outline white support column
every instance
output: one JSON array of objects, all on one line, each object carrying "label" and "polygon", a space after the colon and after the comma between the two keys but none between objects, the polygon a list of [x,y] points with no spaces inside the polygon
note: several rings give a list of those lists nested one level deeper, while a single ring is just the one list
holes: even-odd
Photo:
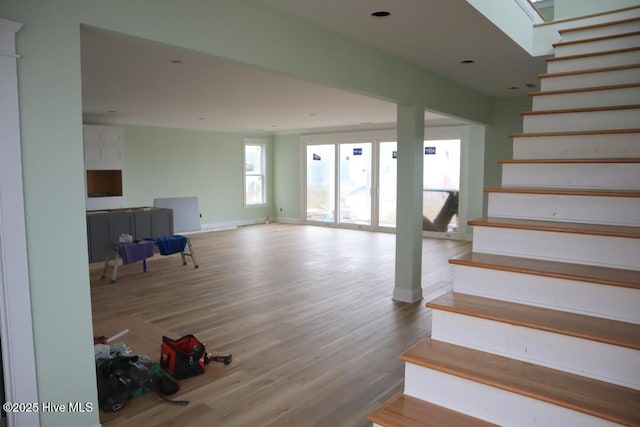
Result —
[{"label": "white support column", "polygon": [[[38,402],[34,351],[26,241],[26,235],[22,177],[21,143],[17,75],[17,57],[15,50],[15,33],[19,31],[22,24],[0,19],[0,93],[0,129],[2,129],[2,142],[0,146],[0,317],[4,379],[7,402]],[[9,426],[39,426],[39,413],[35,411],[30,413],[8,412],[7,417]]]},{"label": "white support column", "polygon": [[396,251],[394,300],[402,302],[413,303],[422,299],[421,275],[422,253],[422,191],[423,173],[424,109],[420,106],[397,105],[397,134],[398,158],[397,199]]}]

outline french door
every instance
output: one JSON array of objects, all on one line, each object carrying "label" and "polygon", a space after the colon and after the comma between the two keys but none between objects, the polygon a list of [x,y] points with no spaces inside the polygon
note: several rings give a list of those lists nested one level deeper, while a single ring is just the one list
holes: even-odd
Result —
[{"label": "french door", "polygon": [[394,228],[396,215],[396,181],[397,169],[396,142],[386,141],[364,141],[324,144],[307,144],[306,149],[306,221],[311,222],[319,222],[344,226],[344,227],[374,229]]},{"label": "french door", "polygon": [[[350,135],[316,135],[307,137],[304,141],[306,187],[305,192],[305,220],[309,223],[321,223],[350,228],[359,228],[393,232],[396,226],[397,184],[397,145],[395,132],[381,132]],[[467,127],[426,127],[423,154],[422,229],[425,236],[458,238],[466,234],[465,226],[467,211],[464,184],[468,178],[464,165],[468,163],[469,140]]]},{"label": "french door", "polygon": [[432,233],[444,234],[452,236],[459,234],[459,216],[461,148],[462,142],[458,137],[449,139],[427,139],[424,143],[423,178],[423,231],[428,235]]}]

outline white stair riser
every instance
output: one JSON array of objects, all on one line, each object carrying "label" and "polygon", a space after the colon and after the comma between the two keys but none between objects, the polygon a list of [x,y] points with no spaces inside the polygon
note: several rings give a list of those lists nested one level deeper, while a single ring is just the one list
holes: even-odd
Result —
[{"label": "white stair riser", "polygon": [[591,73],[575,74],[565,76],[549,77],[540,78],[540,90],[545,91],[568,89],[573,89],[593,87],[606,86],[616,84],[640,83],[640,68],[631,68],[629,69],[615,70]]},{"label": "white stair riser", "polygon": [[454,292],[553,309],[632,323],[640,324],[640,292],[636,289],[528,274],[460,265],[454,265]]},{"label": "white stair riser", "polygon": [[503,165],[502,172],[502,186],[555,188],[556,187],[569,188],[616,189],[636,190],[640,189],[640,163],[526,163],[522,164],[512,163]]},{"label": "white stair riser", "polygon": [[573,158],[607,158],[640,157],[640,133],[619,133],[621,134],[597,135],[577,135],[555,136],[523,137],[513,137],[513,159],[544,159]]},{"label": "white stair riser", "polygon": [[640,23],[636,20],[631,22],[625,22],[617,24],[600,27],[584,29],[585,30],[564,32],[561,37],[561,42],[566,42],[596,38],[609,36],[617,34],[632,33],[630,32],[640,31]]},{"label": "white stair riser", "polygon": [[640,197],[607,197],[531,194],[509,193],[489,193],[488,200],[488,216],[494,217],[573,222],[617,225],[634,226],[640,227]]},{"label": "white stair riser", "polygon": [[567,109],[589,107],[602,107],[640,104],[640,87],[632,88],[601,90],[585,92],[568,93],[544,95],[537,95],[533,97],[532,106],[532,111],[540,111],[562,109]]},{"label": "white stair riser", "polygon": [[625,23],[618,23],[618,21],[624,21],[628,19],[640,17],[640,8],[632,8],[634,9],[619,10],[609,13],[585,16],[587,17],[565,21],[560,21],[553,26],[558,30],[565,29],[573,29],[573,31],[562,31],[562,38],[564,41],[573,40],[579,40],[587,38],[591,38],[592,31],[598,30],[592,26],[599,24],[610,24],[603,27],[605,32],[607,28],[613,28],[613,32],[606,32],[606,35],[619,33],[615,28]]},{"label": "white stair riser", "polygon": [[525,115],[523,118],[523,133],[537,132],[583,131],[590,130],[621,129],[627,129],[636,128],[640,122],[640,108],[634,108],[632,109],[610,110],[537,114]]},{"label": "white stair riser", "polygon": [[619,49],[632,48],[636,47],[640,45],[640,35],[629,35],[624,37],[618,37],[611,39],[597,40],[565,45],[560,45],[555,48],[555,57],[559,57],[608,51]]},{"label": "white stair riser", "polygon": [[606,55],[600,55],[577,58],[566,59],[557,61],[548,61],[547,66],[547,72],[551,73],[595,69],[624,65],[628,65],[640,63],[640,50],[635,51],[614,53]]},{"label": "white stair riser", "polygon": [[501,322],[439,310],[433,310],[431,338],[437,340],[551,368],[640,390],[640,351],[608,344]]},{"label": "white stair riser", "polygon": [[405,367],[405,394],[420,399],[481,419],[500,425],[527,427],[565,427],[569,426],[592,427],[617,426],[617,424],[521,395],[517,394],[428,368],[407,363]]},{"label": "white stair riser", "polygon": [[486,253],[524,257],[529,257],[537,259],[572,262],[627,269],[640,270],[640,239],[568,233],[479,226],[474,226],[473,251]]}]

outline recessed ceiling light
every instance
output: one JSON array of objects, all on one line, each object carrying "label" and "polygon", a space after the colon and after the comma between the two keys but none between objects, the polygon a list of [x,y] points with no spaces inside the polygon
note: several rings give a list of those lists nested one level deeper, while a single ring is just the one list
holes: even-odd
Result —
[{"label": "recessed ceiling light", "polygon": [[182,60],[176,59],[172,60],[171,59],[171,63],[176,64],[181,64],[182,62]]},{"label": "recessed ceiling light", "polygon": [[512,86],[507,89],[511,90],[515,90],[520,89],[516,86]]},{"label": "recessed ceiling light", "polygon": [[199,117],[199,120],[205,120],[205,118],[203,117]]},{"label": "recessed ceiling light", "polygon": [[463,60],[459,63],[464,64],[471,64],[475,63],[475,60],[471,60],[470,59],[466,60]]},{"label": "recessed ceiling light", "polygon": [[114,114],[118,111],[114,110],[109,110],[108,113],[113,114]]},{"label": "recessed ceiling light", "polygon": [[314,113],[310,113],[309,115],[310,117],[314,117],[317,115]]},{"label": "recessed ceiling light", "polygon": [[527,83],[525,86],[529,88],[534,88],[538,87],[536,85],[531,83]]},{"label": "recessed ceiling light", "polygon": [[378,11],[371,13],[371,16],[380,18],[387,17],[391,15],[391,13],[387,11]]}]

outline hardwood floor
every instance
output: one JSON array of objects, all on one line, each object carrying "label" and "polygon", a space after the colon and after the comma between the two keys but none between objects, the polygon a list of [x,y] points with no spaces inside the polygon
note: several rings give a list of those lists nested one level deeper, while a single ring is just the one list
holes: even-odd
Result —
[{"label": "hardwood floor", "polygon": [[[403,365],[397,355],[431,334],[430,314],[424,303],[404,304],[391,301],[394,283],[395,235],[311,226],[268,224],[215,232],[194,234],[190,236],[200,267],[182,266],[179,255],[151,257],[147,274],[143,273],[141,263],[121,266],[116,284],[100,279],[102,264],[90,265],[94,328],[95,335],[111,335],[127,327],[132,332],[121,339],[137,353],[144,353],[157,361],[162,333],[176,338],[191,332],[207,344],[208,352],[233,352],[234,361],[231,365],[209,364],[204,375],[180,381],[181,390],[175,398],[191,400],[187,407],[171,405],[150,394],[132,400],[127,408],[116,414],[102,414],[101,419],[106,427],[143,426],[369,426],[366,415],[403,388]],[[451,289],[452,269],[447,260],[470,249],[470,242],[425,239],[423,245],[423,286]]]}]

